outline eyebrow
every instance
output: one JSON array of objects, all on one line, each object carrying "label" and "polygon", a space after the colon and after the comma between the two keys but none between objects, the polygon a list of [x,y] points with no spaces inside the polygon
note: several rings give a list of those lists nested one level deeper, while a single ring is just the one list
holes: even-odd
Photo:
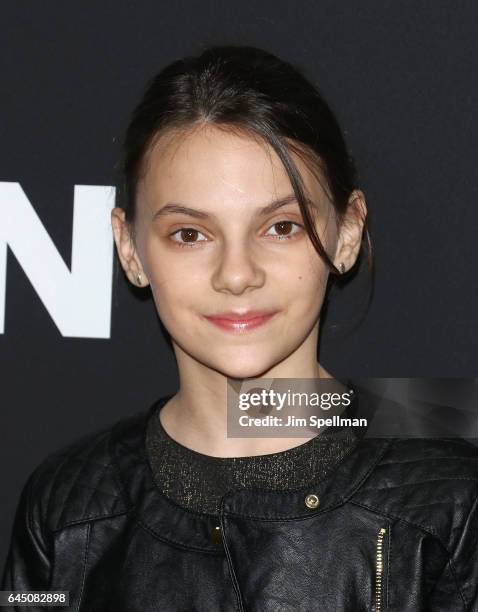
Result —
[{"label": "eyebrow", "polygon": [[[216,216],[215,215],[207,212],[185,206],[178,203],[169,202],[153,214],[153,220],[171,214],[178,213],[188,215],[195,218],[204,219]],[[262,216],[269,214],[289,204],[297,201],[294,193],[272,201],[265,206],[257,209],[256,214]]]}]

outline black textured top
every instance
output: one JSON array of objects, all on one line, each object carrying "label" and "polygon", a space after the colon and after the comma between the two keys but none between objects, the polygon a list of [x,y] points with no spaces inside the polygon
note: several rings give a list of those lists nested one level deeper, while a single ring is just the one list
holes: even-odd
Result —
[{"label": "black textured top", "polygon": [[161,491],[172,500],[185,508],[217,516],[222,496],[232,489],[256,487],[272,490],[283,490],[296,489],[321,479],[342,459],[356,442],[358,436],[350,429],[341,430],[340,435],[328,433],[329,429],[299,445],[277,453],[245,457],[216,457],[203,454],[188,448],[171,438],[162,425],[159,416],[161,405],[153,412],[148,423],[146,435],[146,447],[155,482]]}]

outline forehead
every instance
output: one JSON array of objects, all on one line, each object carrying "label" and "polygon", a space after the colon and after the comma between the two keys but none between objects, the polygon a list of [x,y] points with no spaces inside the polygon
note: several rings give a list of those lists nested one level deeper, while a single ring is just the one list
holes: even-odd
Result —
[{"label": "forehead", "polygon": [[[142,175],[138,184],[138,200],[153,208],[165,201],[172,199],[203,208],[211,208],[218,204],[254,202],[258,204],[270,200],[272,196],[283,196],[293,192],[289,177],[281,161],[270,145],[255,135],[221,128],[210,124],[203,124],[191,128],[167,132],[157,139],[146,158]],[[290,154],[302,178],[306,195],[319,204],[325,196],[316,175],[298,155],[289,149]]]}]

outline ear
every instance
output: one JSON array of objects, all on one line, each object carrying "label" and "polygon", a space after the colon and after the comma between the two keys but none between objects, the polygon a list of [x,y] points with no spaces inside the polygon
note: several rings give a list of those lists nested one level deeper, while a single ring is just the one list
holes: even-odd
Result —
[{"label": "ear", "polygon": [[367,210],[364,193],[359,190],[354,190],[350,196],[348,202],[348,206],[339,229],[339,234],[336,251],[334,259],[334,266],[339,267],[340,263],[343,263],[346,271],[350,270],[357,260],[362,240],[363,227],[367,216]]},{"label": "ear", "polygon": [[[116,207],[111,210],[111,221],[114,238],[119,258],[122,266],[128,278],[133,285],[141,287],[147,286],[149,282],[144,271],[140,260],[137,254],[130,226],[125,219],[125,212],[122,208]],[[141,282],[138,281],[138,274],[141,274]]]}]

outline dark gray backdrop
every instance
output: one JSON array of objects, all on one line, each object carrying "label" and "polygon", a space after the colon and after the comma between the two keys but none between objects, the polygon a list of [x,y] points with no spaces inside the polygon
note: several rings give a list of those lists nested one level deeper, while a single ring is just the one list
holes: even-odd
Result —
[{"label": "dark gray backdrop", "polygon": [[[476,76],[478,10],[474,2],[312,1],[196,2],[16,2],[1,2],[0,49],[1,72],[0,181],[19,181],[68,266],[71,259],[72,197],[74,184],[112,185],[119,138],[147,78],[174,59],[219,42],[260,45],[304,67],[337,112],[357,162],[371,217],[377,269],[375,296],[362,326],[338,335],[330,332],[335,324],[345,324],[354,314],[361,293],[360,277],[333,299],[319,353],[324,366],[337,377],[477,377],[477,259],[475,242],[478,228],[476,168],[478,86]],[[10,250],[7,259],[5,333],[0,335],[1,399],[1,441],[0,565],[7,548],[14,507],[27,476],[47,454],[80,436],[149,406],[156,397],[177,387],[175,362],[163,337],[151,299],[141,299],[128,286],[122,274],[114,278],[111,339],[63,338]]]}]

